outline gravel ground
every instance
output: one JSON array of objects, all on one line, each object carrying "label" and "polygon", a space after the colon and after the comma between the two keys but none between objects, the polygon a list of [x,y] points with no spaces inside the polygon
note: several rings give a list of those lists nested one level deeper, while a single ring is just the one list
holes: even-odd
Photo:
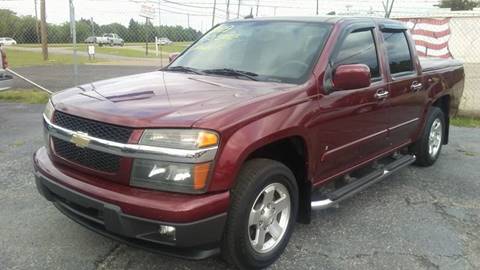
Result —
[{"label": "gravel ground", "polygon": [[[434,166],[429,168],[408,167],[380,183],[342,203],[339,207],[315,213],[311,225],[298,225],[282,258],[270,269],[480,269],[480,185],[480,129],[451,128],[451,143],[443,149],[442,156]],[[0,269],[223,269],[227,267],[220,259],[214,258],[198,262],[187,261],[153,254],[117,243],[87,230],[65,217],[37,193],[33,180],[31,155],[42,143],[40,114],[43,108],[39,106],[0,103],[0,179],[2,186],[0,194]]]}]

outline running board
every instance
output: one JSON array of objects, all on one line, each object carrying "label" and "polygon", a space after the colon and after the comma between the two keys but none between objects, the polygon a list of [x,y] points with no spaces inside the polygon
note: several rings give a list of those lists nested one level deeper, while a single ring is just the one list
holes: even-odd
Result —
[{"label": "running board", "polygon": [[376,183],[384,179],[391,174],[415,162],[416,158],[414,155],[404,155],[390,163],[386,164],[382,167],[356,180],[351,183],[336,190],[328,194],[325,199],[317,200],[311,202],[311,210],[319,210],[326,209],[335,205],[341,201],[350,197],[355,194]]}]

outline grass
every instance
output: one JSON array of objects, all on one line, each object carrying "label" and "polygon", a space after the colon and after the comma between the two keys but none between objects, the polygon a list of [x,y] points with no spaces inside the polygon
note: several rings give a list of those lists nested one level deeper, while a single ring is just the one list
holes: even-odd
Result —
[{"label": "grass", "polygon": [[0,101],[12,102],[16,103],[35,104],[44,104],[48,102],[49,96],[47,93],[39,90],[31,89],[13,89],[15,90],[0,91]]},{"label": "grass", "polygon": [[[157,58],[155,51],[156,47],[154,43],[149,43],[149,54],[147,57],[145,54],[145,43],[127,43],[122,47],[115,46],[113,47],[107,46],[101,47],[97,45],[96,48],[96,53],[106,54],[119,56],[141,58]],[[159,50],[161,50],[163,56],[167,56],[171,53],[184,51],[183,50],[191,44],[191,42],[177,42],[167,45],[159,46]],[[49,44],[49,47],[53,47],[69,49],[73,50],[73,44]],[[40,48],[40,44],[19,44],[18,47],[33,48]],[[87,52],[87,44],[81,43],[77,45],[77,50]],[[8,48],[14,50],[14,47]]]},{"label": "grass", "polygon": [[[147,57],[145,54],[145,44],[136,43],[126,44],[126,45],[122,47],[116,46],[112,47],[108,46],[101,47],[97,45],[95,49],[96,53],[106,54],[119,56],[141,58],[156,58],[155,48],[155,44],[149,43],[149,53]],[[163,56],[168,56],[170,53],[183,51],[190,43],[186,42],[180,42],[167,45],[159,46],[159,50]],[[77,50],[82,51],[87,51],[87,44],[80,44],[77,46]],[[71,45],[70,45],[64,48],[73,49]]]},{"label": "grass", "polygon": [[[14,49],[10,47],[6,49],[9,63],[9,66],[13,68],[29,66],[47,65],[62,64],[73,64],[73,58],[71,55],[55,54],[49,54],[49,61],[44,61],[41,53],[37,52],[23,51]],[[96,61],[89,61],[87,57],[83,57],[79,56],[78,59],[79,64],[91,63]]]},{"label": "grass", "polygon": [[464,127],[480,128],[480,118],[467,117],[463,117],[459,116],[461,117],[455,117],[451,119],[451,124],[455,126]]},{"label": "grass", "polygon": [[[27,44],[20,44],[14,45],[14,47],[18,47],[33,48],[41,48],[41,44],[31,43]],[[47,45],[50,47],[65,47],[72,46],[71,44],[67,43],[51,43]]]}]

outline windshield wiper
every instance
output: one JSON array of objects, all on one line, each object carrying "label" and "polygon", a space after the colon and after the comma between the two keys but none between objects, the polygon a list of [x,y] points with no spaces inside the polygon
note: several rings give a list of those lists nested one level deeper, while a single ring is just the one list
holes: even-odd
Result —
[{"label": "windshield wiper", "polygon": [[204,70],[202,71],[208,74],[216,74],[228,76],[240,76],[245,77],[251,80],[258,81],[258,74],[251,72],[238,70],[227,68],[224,68],[220,69],[214,69]]},{"label": "windshield wiper", "polygon": [[205,73],[197,69],[184,66],[174,66],[170,67],[163,69],[167,71],[172,71],[185,72],[192,73],[200,75],[204,75]]}]

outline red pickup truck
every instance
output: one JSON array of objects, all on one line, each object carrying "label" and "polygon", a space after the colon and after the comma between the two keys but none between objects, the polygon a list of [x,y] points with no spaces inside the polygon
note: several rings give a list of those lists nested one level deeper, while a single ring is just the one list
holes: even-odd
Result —
[{"label": "red pickup truck", "polygon": [[296,222],[309,223],[311,211],[330,207],[412,163],[427,167],[435,163],[448,139],[450,116],[456,113],[463,90],[464,72],[462,64],[454,60],[419,59],[408,31],[402,23],[384,19],[315,17],[311,18],[268,18],[226,22],[215,27],[184,51],[162,70],[83,85],[54,94],[43,114],[46,146],[34,153],[34,169],[39,192],[71,219],[103,235],[160,253],[189,258],[200,259],[221,253],[226,260],[238,268],[255,269],[266,267],[278,258],[286,246]]}]

